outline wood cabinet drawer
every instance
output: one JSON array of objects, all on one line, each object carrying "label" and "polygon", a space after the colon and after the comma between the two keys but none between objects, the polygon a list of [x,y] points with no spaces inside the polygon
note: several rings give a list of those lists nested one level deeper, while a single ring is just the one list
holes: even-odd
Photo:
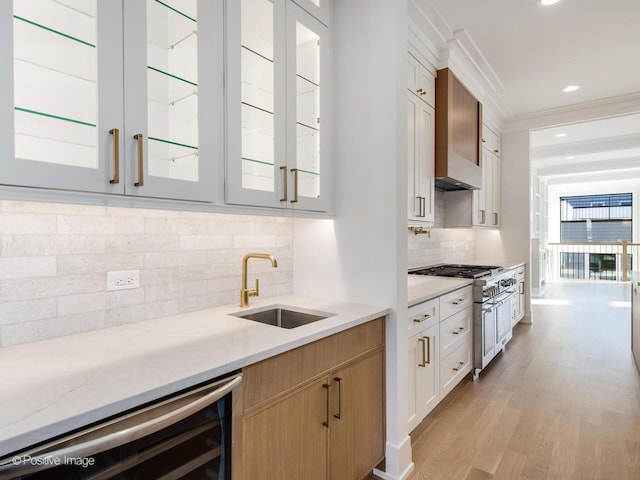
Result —
[{"label": "wood cabinet drawer", "polygon": [[444,295],[440,297],[440,319],[443,320],[473,305],[472,288],[471,286],[467,286]]},{"label": "wood cabinet drawer", "polygon": [[279,394],[283,393],[364,353],[384,346],[384,317],[375,320],[281,354],[249,366],[243,369],[243,398],[245,411],[261,404]]},{"label": "wood cabinet drawer", "polygon": [[463,377],[471,371],[472,365],[472,345],[470,340],[461,345],[447,357],[440,361],[440,383],[441,381],[440,397],[443,398],[461,381]]},{"label": "wood cabinet drawer", "polygon": [[408,322],[409,336],[413,335],[419,331],[437,324],[440,320],[440,303],[439,298],[436,298],[410,307],[408,311]]},{"label": "wood cabinet drawer", "polygon": [[440,354],[441,358],[445,358],[455,350],[460,345],[471,339],[472,329],[472,315],[473,309],[470,307],[453,315],[440,323]]}]

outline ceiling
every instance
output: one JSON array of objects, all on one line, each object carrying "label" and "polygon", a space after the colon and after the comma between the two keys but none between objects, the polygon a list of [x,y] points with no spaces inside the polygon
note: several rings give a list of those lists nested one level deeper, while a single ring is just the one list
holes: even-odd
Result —
[{"label": "ceiling", "polygon": [[[532,115],[627,95],[638,94],[640,88],[640,0],[564,0],[550,7],[538,7],[535,0],[415,0],[419,3],[429,2],[452,33],[463,31],[472,40],[496,79],[496,90],[507,121]],[[612,178],[640,177],[640,113],[531,131],[532,165],[539,175],[555,182]],[[561,90],[568,85],[581,85],[580,89],[572,93],[565,93]],[[568,135],[557,137],[560,132]]]}]

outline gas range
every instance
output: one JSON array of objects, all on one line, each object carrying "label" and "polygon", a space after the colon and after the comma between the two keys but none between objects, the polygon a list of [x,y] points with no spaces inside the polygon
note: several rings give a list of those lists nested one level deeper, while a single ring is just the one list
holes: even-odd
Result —
[{"label": "gas range", "polygon": [[475,265],[453,264],[443,264],[433,266],[415,269],[409,271],[409,274],[425,275],[451,277],[464,278],[469,278],[474,279],[493,275],[501,271],[503,267],[497,266],[483,266]]}]

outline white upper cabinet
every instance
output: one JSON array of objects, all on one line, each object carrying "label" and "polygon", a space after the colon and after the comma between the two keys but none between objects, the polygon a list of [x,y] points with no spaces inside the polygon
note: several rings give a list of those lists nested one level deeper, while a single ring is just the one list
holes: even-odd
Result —
[{"label": "white upper cabinet", "polygon": [[425,222],[431,224],[435,221],[435,186],[434,182],[435,148],[435,112],[433,107],[435,103],[435,76],[409,51],[408,58],[408,177],[408,219],[412,224]]},{"label": "white upper cabinet", "polygon": [[203,0],[128,0],[122,3],[91,0],[14,0],[0,5],[1,56],[6,67],[0,77],[0,103],[3,151],[0,183],[5,184],[118,194],[208,201],[212,200],[215,165],[221,158],[223,99],[222,89],[223,43],[222,3]]},{"label": "white upper cabinet", "polygon": [[331,12],[331,0],[294,0],[296,4],[297,4],[313,16],[319,20],[326,25],[329,25],[329,23]]},{"label": "white upper cabinet", "polygon": [[328,125],[329,118],[330,56],[331,48],[328,27],[290,0],[241,0],[227,4],[228,40],[228,141],[226,197],[227,203],[318,211],[328,211],[331,207],[330,179],[332,175],[331,168]]},{"label": "white upper cabinet", "polygon": [[435,117],[434,109],[412,93],[408,93],[408,213],[410,222],[434,222],[435,217],[434,157]]}]

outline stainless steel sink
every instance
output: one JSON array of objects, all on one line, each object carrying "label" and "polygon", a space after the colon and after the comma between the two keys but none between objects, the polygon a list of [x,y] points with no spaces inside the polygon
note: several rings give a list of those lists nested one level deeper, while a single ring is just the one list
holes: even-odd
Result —
[{"label": "stainless steel sink", "polygon": [[288,307],[269,307],[257,311],[243,312],[237,312],[230,315],[286,329],[291,329],[327,318],[333,315],[329,313],[312,311],[307,312],[291,310]]}]

